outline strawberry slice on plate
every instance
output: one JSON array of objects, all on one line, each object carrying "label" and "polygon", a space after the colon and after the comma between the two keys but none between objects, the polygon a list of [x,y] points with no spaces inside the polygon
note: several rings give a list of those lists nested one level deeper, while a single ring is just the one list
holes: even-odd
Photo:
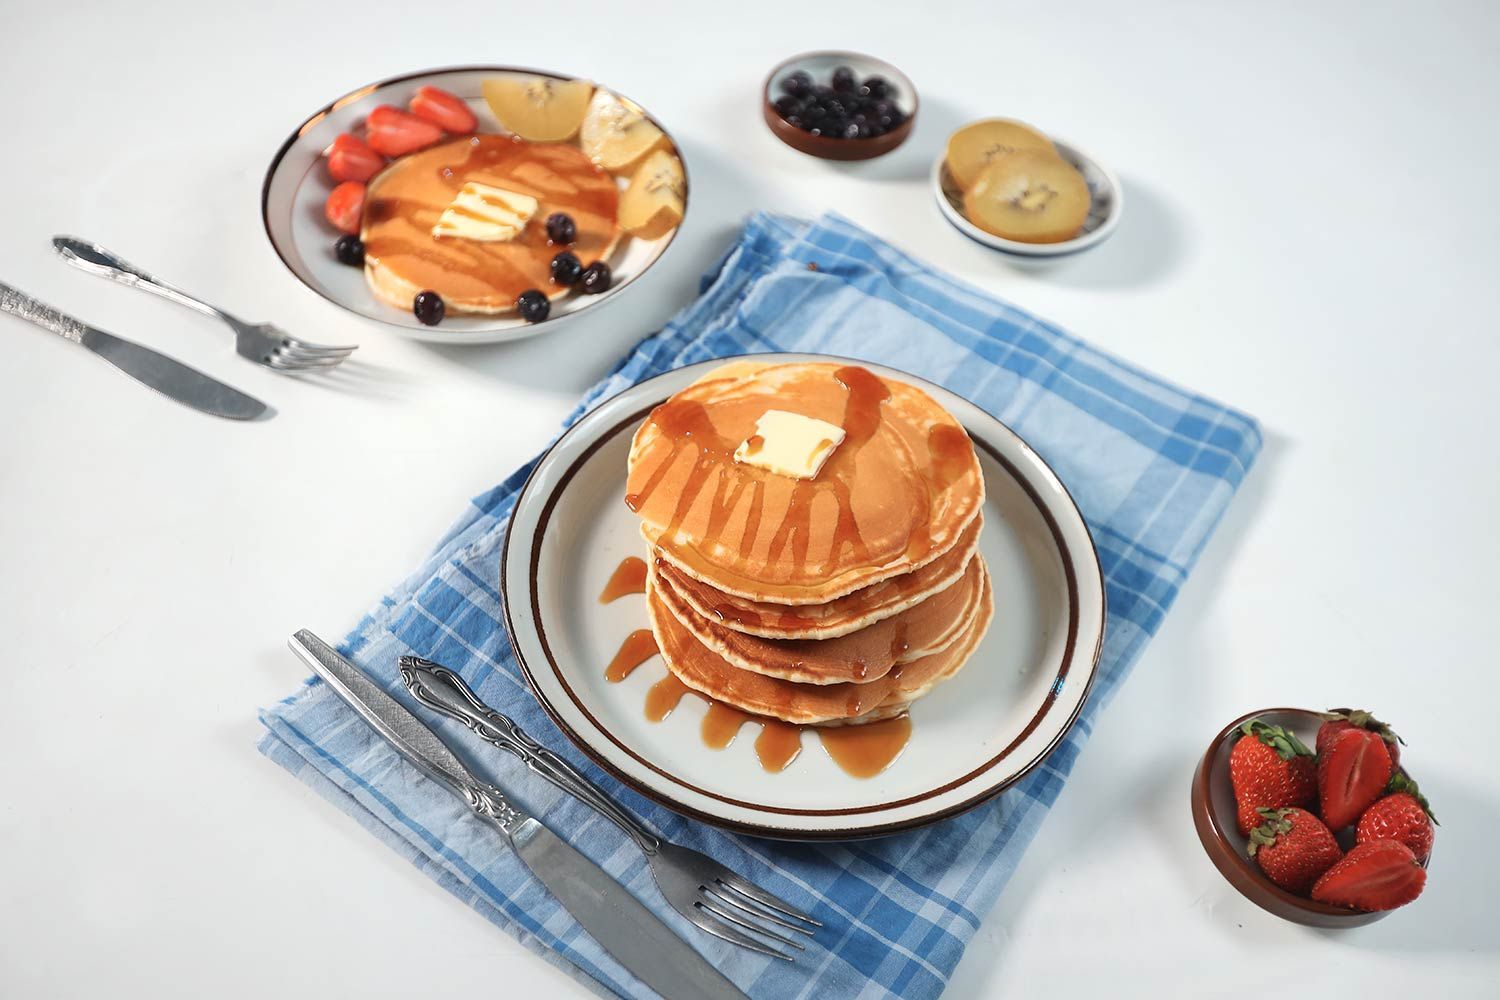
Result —
[{"label": "strawberry slice on plate", "polygon": [[434,144],[443,138],[443,130],[434,123],[390,105],[380,105],[371,111],[366,120],[366,138],[369,146],[377,152],[389,157],[401,156]]},{"label": "strawberry slice on plate", "polygon": [[334,141],[326,152],[330,174],[336,181],[343,182],[347,181],[366,182],[384,167],[386,160],[357,137],[343,132]]},{"label": "strawberry slice on plate", "polygon": [[1392,775],[1393,767],[1386,743],[1377,732],[1360,728],[1350,728],[1339,732],[1318,757],[1317,776],[1321,816],[1331,830],[1338,831],[1354,823],[1364,811],[1382,795]]},{"label": "strawberry slice on plate", "polygon": [[1425,884],[1426,873],[1410,849],[1403,844],[1392,840],[1379,840],[1356,845],[1344,857],[1325,872],[1312,887],[1312,898],[1317,901],[1364,911],[1389,910],[1409,903],[1420,895]]},{"label": "strawberry slice on plate", "polygon": [[447,132],[455,134],[466,134],[474,132],[477,127],[477,118],[466,102],[455,95],[431,85],[424,85],[417,90],[409,103],[410,110],[415,115],[435,124]]},{"label": "strawberry slice on plate", "polygon": [[336,186],[330,193],[325,203],[325,216],[334,227],[345,233],[358,234],[361,228],[361,221],[366,192],[365,184],[355,181],[346,181]]}]

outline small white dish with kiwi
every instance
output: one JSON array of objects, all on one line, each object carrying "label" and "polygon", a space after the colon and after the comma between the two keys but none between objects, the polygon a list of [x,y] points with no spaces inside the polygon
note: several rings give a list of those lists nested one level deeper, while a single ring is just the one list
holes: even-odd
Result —
[{"label": "small white dish with kiwi", "polygon": [[1054,258],[1076,254],[1099,244],[1116,229],[1123,211],[1123,193],[1117,178],[1102,164],[1070,144],[1062,142],[1025,123],[1009,119],[993,118],[973,122],[955,131],[932,168],[931,181],[937,206],[947,220],[964,235],[990,248],[1021,258]]}]

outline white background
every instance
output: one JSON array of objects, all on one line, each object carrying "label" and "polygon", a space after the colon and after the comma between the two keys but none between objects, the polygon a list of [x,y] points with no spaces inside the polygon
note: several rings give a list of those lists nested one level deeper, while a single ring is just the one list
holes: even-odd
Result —
[{"label": "white background", "polygon": [[[274,404],[280,415],[248,427],[202,417],[156,397],[60,339],[0,317],[0,636],[0,995],[11,996],[356,996],[579,994],[581,989],[461,905],[257,752],[254,710],[291,692],[303,677],[282,643],[300,625],[335,636],[420,558],[466,502],[544,445],[579,393],[692,295],[698,278],[749,210],[840,211],[878,234],[1115,352],[1263,419],[1269,444],[1176,608],[1101,723],[1064,794],[955,976],[950,996],[1227,993],[1336,976],[1342,990],[1476,995],[1500,978],[1493,839],[1500,817],[1487,706],[1500,699],[1494,650],[1497,366],[1496,69],[1500,8],[1487,4],[727,4],[690,12],[660,3],[476,2],[184,5],[1,2],[0,280],[227,379]],[[398,340],[297,285],[267,246],[257,212],[262,171],[287,132],[324,102],[364,82],[424,67],[481,62],[528,64],[595,77],[642,101],[675,131],[693,176],[691,215],[667,259],[610,308],[557,334],[514,346],[434,349]],[[1353,702],[1392,718],[1409,742],[1406,758],[1442,818],[1427,894],[1408,910],[1353,933],[1314,932],[1260,913],[1224,882],[1199,849],[1186,806],[1194,759],[1223,722],[1253,707]],[[925,182],[929,165],[956,124],[989,114],[1020,116],[1090,151],[1123,177],[1128,214],[1111,242],[1050,270],[1024,271],[961,237],[938,215]],[[758,86],[772,63],[817,46],[858,48],[897,61],[923,93],[916,133],[898,153],[860,167],[814,162],[780,145],[759,121]],[[225,332],[181,308],[73,271],[49,257],[48,236],[81,234],[225,306],[320,341],[360,341],[364,373],[301,384],[237,360]]]}]

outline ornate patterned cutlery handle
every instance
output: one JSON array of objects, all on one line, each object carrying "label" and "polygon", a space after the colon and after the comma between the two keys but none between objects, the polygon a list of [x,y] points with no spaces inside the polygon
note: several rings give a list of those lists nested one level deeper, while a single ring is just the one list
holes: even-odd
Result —
[{"label": "ornate patterned cutlery handle", "polygon": [[82,344],[89,328],[80,321],[35,299],[11,286],[0,282],[0,311],[22,318],[78,344]]},{"label": "ornate patterned cutlery handle", "polygon": [[462,723],[483,740],[522,759],[532,771],[606,816],[628,834],[649,856],[660,850],[660,839],[651,829],[617,804],[568,762],[536,741],[510,718],[486,705],[456,673],[431,661],[409,655],[401,657],[399,665],[403,682],[414,697],[430,708]]}]

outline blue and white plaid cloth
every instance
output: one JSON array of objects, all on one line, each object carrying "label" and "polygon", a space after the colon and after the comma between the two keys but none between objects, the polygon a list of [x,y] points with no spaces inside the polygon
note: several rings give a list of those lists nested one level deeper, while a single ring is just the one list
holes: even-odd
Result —
[{"label": "blue and white plaid cloth", "polygon": [[[846,845],[789,845],[736,836],[687,820],[626,789],[579,754],[547,719],[521,680],[503,626],[498,581],[502,531],[530,465],[475,500],[427,562],[369,612],[342,645],[345,652],[410,705],[394,671],[398,655],[414,652],[459,670],[480,693],[673,839],[706,852],[822,920],[825,928],[796,964],[766,959],[708,938],[661,902],[640,852],[608,822],[526,772],[518,762],[418,708],[418,712],[553,829],[627,886],[747,992],[756,998],[935,997],[943,990],[971,937],[995,902],[1067,778],[1101,711],[1159,625],[1262,444],[1253,419],[1131,367],[1013,306],[944,276],[836,216],[809,223],[761,214],[751,218],[724,258],[704,277],[702,297],[634,351],[584,398],[569,423],[595,403],[646,377],[704,359],[762,351],[823,352],[869,360],[913,372],[970,399],[1020,433],[1060,475],[1085,515],[1102,561],[1108,596],[1107,634],[1094,692],[1066,740],[1027,778],[990,803],[921,831]],[[458,799],[400,759],[321,683],[310,684],[263,715],[262,751],[340,807],[475,910],[593,989],[635,997],[653,994],[598,947]]]}]

